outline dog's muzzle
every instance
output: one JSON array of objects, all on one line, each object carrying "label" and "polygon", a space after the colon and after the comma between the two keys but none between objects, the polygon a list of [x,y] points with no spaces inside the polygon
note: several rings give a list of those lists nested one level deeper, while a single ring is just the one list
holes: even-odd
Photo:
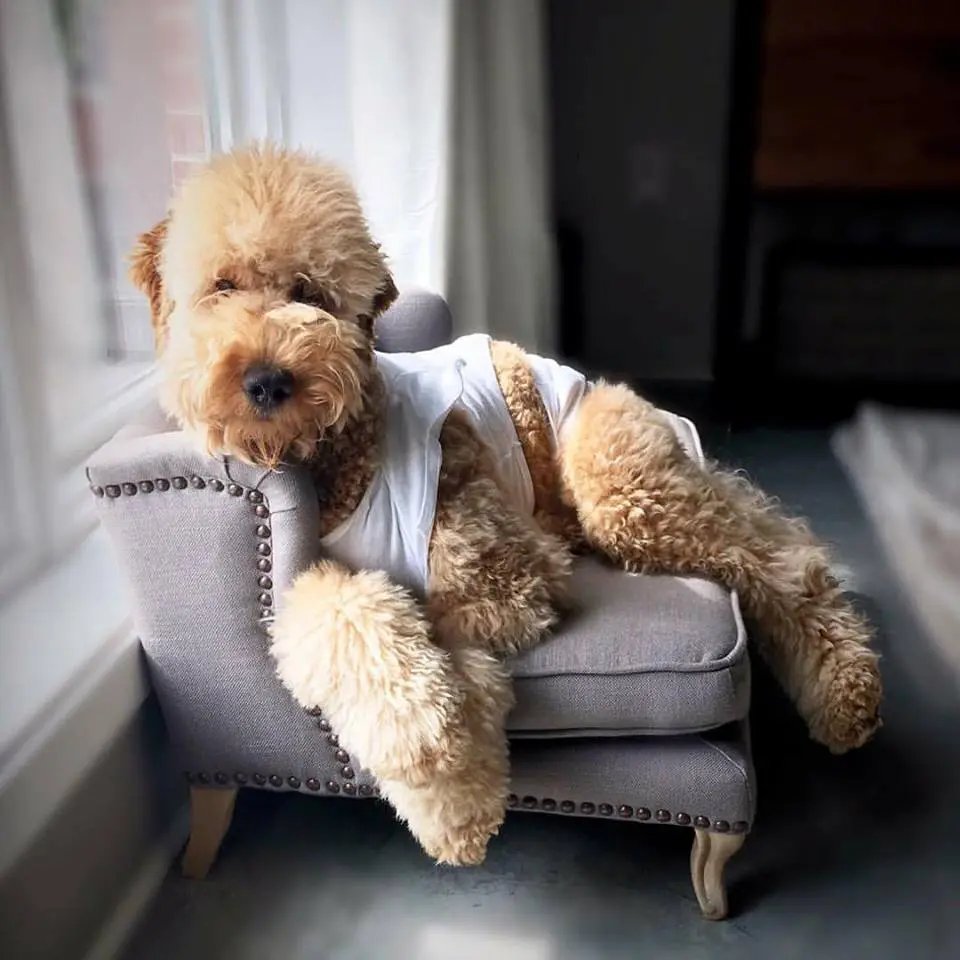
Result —
[{"label": "dog's muzzle", "polygon": [[293,375],[287,370],[268,364],[254,364],[245,371],[243,382],[243,390],[248,400],[259,414],[269,414],[287,402],[293,396],[294,380]]}]

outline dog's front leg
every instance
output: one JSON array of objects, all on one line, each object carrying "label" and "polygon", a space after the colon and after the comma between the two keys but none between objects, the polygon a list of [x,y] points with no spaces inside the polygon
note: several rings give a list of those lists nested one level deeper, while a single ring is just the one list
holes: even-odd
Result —
[{"label": "dog's front leg", "polygon": [[500,491],[487,452],[469,425],[455,412],[440,433],[443,459],[430,552],[427,606],[435,641],[450,654],[464,697],[464,718],[470,742],[470,763],[442,774],[420,787],[394,782],[381,783],[382,790],[428,852],[440,862],[468,866],[482,862],[489,839],[497,833],[504,817],[509,786],[509,767],[506,719],[514,700],[509,672],[498,658],[527,647],[541,639],[557,619],[557,606],[564,599],[571,559],[562,545],[511,510]]},{"label": "dog's front leg", "polygon": [[295,580],[273,625],[271,647],[279,677],[301,706],[322,709],[338,734],[341,744],[379,778],[417,787],[464,765],[469,735],[464,723],[465,690],[454,670],[451,656],[431,642],[429,626],[413,596],[380,573],[354,573],[326,560],[311,567]]},{"label": "dog's front leg", "polygon": [[402,780],[382,780],[381,790],[427,853],[439,862],[457,866],[477,865],[483,861],[490,838],[497,834],[504,818],[509,787],[509,764],[505,720],[513,704],[512,683],[507,669],[494,657],[480,650],[459,648],[451,653],[461,688],[465,693],[464,714],[470,740],[470,755],[468,764],[440,773],[424,785],[414,786]]}]

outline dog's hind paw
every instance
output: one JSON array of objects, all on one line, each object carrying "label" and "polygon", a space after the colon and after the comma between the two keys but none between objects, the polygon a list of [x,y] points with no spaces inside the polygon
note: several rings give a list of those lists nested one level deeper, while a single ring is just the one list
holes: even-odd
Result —
[{"label": "dog's hind paw", "polygon": [[834,665],[833,674],[827,682],[823,706],[810,727],[812,738],[824,745],[834,754],[842,754],[866,744],[882,726],[880,707],[882,699],[882,683],[876,658],[865,650],[864,656],[850,659]]}]

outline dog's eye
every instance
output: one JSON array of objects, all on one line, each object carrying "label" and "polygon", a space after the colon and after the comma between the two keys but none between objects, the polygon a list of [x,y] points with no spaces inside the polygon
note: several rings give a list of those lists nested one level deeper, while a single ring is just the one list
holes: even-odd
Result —
[{"label": "dog's eye", "polygon": [[229,292],[237,289],[236,284],[232,281],[226,278],[216,278],[214,287],[217,292]]}]

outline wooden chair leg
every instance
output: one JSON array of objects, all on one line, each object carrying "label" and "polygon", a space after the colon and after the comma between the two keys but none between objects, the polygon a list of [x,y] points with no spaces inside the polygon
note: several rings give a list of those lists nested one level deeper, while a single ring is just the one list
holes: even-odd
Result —
[{"label": "wooden chair leg", "polygon": [[711,921],[725,919],[728,911],[724,872],[727,862],[743,845],[746,834],[717,833],[695,827],[695,834],[691,857],[691,872],[693,885],[703,916]]},{"label": "wooden chair leg", "polygon": [[231,821],[238,789],[224,789],[191,787],[190,794],[191,820],[189,840],[182,859],[182,872],[184,876],[193,879],[204,879],[211,868]]}]

